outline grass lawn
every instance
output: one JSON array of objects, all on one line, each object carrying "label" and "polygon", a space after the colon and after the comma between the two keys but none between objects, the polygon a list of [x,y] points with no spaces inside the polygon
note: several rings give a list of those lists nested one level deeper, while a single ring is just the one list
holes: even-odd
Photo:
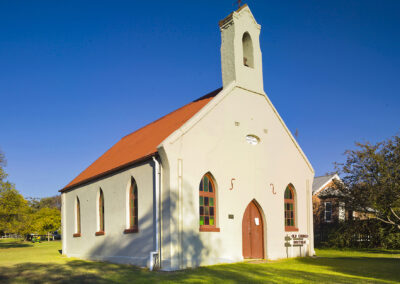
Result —
[{"label": "grass lawn", "polygon": [[299,283],[317,282],[322,283],[400,283],[400,251],[374,250],[317,250],[318,258],[304,258],[288,259],[266,263],[253,264],[247,263],[225,264],[198,268],[175,272],[153,272],[131,266],[99,262],[86,261],[60,256],[61,243],[57,241],[34,244],[13,240],[0,240],[0,283],[131,283],[185,282],[190,283],[207,282],[240,283],[259,282],[280,283],[284,282]]}]

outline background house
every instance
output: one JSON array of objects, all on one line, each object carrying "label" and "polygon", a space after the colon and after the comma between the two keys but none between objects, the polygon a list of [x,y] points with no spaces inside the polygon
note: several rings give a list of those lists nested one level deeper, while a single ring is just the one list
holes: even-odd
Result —
[{"label": "background house", "polygon": [[335,188],[333,180],[340,181],[340,177],[336,174],[329,175],[316,177],[315,176],[312,189],[313,193],[314,220],[314,224],[329,223],[341,221],[346,221],[346,215],[344,203],[338,200],[339,192]]},{"label": "background house", "polygon": [[352,212],[346,211],[345,207],[345,203],[340,200],[340,192],[335,187],[334,180],[341,181],[340,177],[336,174],[329,174],[331,175],[319,176],[314,178],[312,190],[313,210],[314,236],[316,243],[326,240],[327,236],[324,235],[326,228],[334,224],[345,221],[350,218],[352,218]]}]

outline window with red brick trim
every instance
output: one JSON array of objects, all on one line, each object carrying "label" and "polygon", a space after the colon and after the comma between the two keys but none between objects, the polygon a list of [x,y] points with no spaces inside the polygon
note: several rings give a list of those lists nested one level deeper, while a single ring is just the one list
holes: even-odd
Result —
[{"label": "window with red brick trim", "polygon": [[98,204],[98,208],[99,212],[98,211],[99,217],[99,221],[98,232],[96,232],[96,235],[104,235],[105,228],[104,215],[104,195],[102,189],[100,189],[99,196]]},{"label": "window with red brick trim", "polygon": [[293,186],[294,185],[289,184],[286,188],[284,195],[284,204],[285,224],[285,231],[298,231],[296,224],[296,213],[295,194],[295,190]]},{"label": "window with red brick trim", "polygon": [[216,210],[217,206],[216,197],[216,189],[215,184],[211,175],[212,174],[206,173],[202,178],[199,188],[199,217],[200,231],[214,231],[219,232],[219,228],[217,228],[216,223]]},{"label": "window with red brick trim", "polygon": [[75,234],[74,232],[73,237],[80,237],[81,235],[81,224],[80,207],[80,202],[78,197],[76,197],[76,210],[75,214],[76,220],[76,225]]},{"label": "window with red brick trim", "polygon": [[129,228],[124,231],[126,233],[133,233],[138,232],[138,193],[137,184],[134,178],[132,176],[128,195],[129,201]]}]

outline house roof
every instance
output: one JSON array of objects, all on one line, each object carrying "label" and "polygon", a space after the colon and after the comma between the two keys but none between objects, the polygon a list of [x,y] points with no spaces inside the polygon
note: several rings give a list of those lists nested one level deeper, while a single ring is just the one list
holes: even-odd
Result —
[{"label": "house roof", "polygon": [[63,192],[88,182],[119,170],[153,156],[157,153],[157,146],[171,134],[180,127],[200,110],[220,92],[222,88],[216,90],[172,112],[124,137],[120,140],[61,190]]},{"label": "house roof", "polygon": [[319,190],[322,187],[336,176],[336,174],[331,174],[333,175],[329,175],[323,176],[315,177],[313,182],[312,191],[313,194]]}]

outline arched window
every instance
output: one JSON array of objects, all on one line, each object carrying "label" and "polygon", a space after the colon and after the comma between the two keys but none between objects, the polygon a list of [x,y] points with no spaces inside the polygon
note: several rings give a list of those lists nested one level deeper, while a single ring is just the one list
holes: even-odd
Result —
[{"label": "arched window", "polygon": [[80,202],[78,197],[76,197],[76,204],[75,213],[76,223],[75,234],[73,234],[73,237],[80,237],[81,235],[81,223],[80,206]]},{"label": "arched window", "polygon": [[284,202],[285,222],[285,230],[288,231],[298,231],[296,221],[296,213],[295,194],[295,190],[293,186],[294,185],[289,184],[286,188],[284,195]]},{"label": "arched window", "polygon": [[98,221],[99,219],[98,228],[98,232],[96,232],[96,235],[104,235],[105,228],[104,215],[104,195],[102,189],[100,189],[98,203]]},{"label": "arched window", "polygon": [[136,182],[134,178],[132,177],[130,182],[130,186],[128,192],[127,199],[128,197],[128,205],[127,207],[129,211],[128,212],[128,217],[129,227],[123,232],[127,233],[131,233],[138,232],[138,191]]},{"label": "arched window", "polygon": [[254,67],[253,46],[251,37],[249,33],[247,32],[246,31],[243,35],[242,39],[243,55],[243,64],[248,67],[254,68]]},{"label": "arched window", "polygon": [[200,227],[200,231],[219,231],[216,225],[216,210],[217,206],[216,197],[216,189],[215,184],[211,175],[212,174],[206,173],[202,178],[199,188],[199,207],[200,217],[199,221]]}]

